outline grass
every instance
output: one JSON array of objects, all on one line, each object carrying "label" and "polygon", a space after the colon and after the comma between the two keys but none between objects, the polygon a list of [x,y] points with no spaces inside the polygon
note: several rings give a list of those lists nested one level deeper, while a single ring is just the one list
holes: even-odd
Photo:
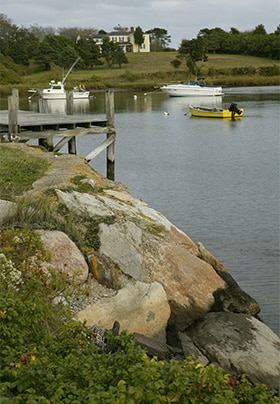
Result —
[{"label": "grass", "polygon": [[48,162],[44,159],[42,159],[19,150],[8,147],[3,144],[0,147],[1,158],[0,163],[0,191],[1,199],[3,199],[12,201],[16,197],[20,195],[24,192],[32,188],[33,182],[42,177],[48,168]]},{"label": "grass", "polygon": [[[120,68],[115,66],[109,70],[105,64],[102,66],[97,66],[90,70],[74,70],[67,79],[67,88],[70,89],[79,84],[84,84],[89,90],[100,90],[108,88],[113,88],[151,90],[167,83],[176,82],[181,82],[193,77],[189,77],[186,65],[184,61],[179,68],[173,68],[170,62],[175,59],[178,54],[177,52],[153,52],[149,53],[128,53],[127,56],[129,63]],[[199,74],[205,76],[209,84],[220,84],[224,86],[271,85],[280,85],[279,75],[280,61],[271,60],[264,58],[239,55],[230,55],[208,54],[208,62],[199,62],[198,66],[200,70]],[[28,89],[33,87],[40,88],[45,88],[51,79],[60,80],[66,72],[56,66],[51,71],[45,72],[36,72],[23,76],[21,84],[5,85],[0,86],[0,94],[10,94],[12,87],[17,87],[21,93],[26,93]],[[238,68],[241,71],[237,74],[233,70]],[[270,68],[271,72],[267,72]]]}]

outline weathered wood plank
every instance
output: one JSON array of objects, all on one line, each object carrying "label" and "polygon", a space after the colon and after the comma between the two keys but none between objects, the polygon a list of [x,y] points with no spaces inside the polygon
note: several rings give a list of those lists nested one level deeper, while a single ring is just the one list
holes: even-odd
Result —
[{"label": "weathered wood plank", "polygon": [[70,137],[65,137],[61,139],[55,146],[53,150],[54,152],[58,152],[64,145],[72,139],[71,137],[69,138]]},{"label": "weathered wood plank", "polygon": [[[107,119],[95,117],[91,115],[73,115],[51,114],[37,113],[28,111],[24,111],[18,110],[18,124],[21,130],[23,130],[26,128],[35,128],[42,127],[42,130],[55,127],[62,128],[73,125],[78,126],[86,127],[95,126],[106,126],[107,122]],[[6,110],[2,110],[0,113],[0,126],[8,128],[9,122],[9,112]]]},{"label": "weathered wood plank", "polygon": [[116,136],[115,135],[111,135],[110,137],[106,139],[90,153],[84,158],[88,161],[88,162],[95,158],[98,155],[115,141]]},{"label": "weathered wood plank", "polygon": [[19,139],[23,141],[27,141],[31,139],[45,138],[66,137],[78,136],[91,135],[105,134],[109,131],[108,130],[107,128],[99,127],[81,128],[77,127],[75,129],[59,130],[32,131],[26,131],[28,130],[18,133],[18,135]]}]

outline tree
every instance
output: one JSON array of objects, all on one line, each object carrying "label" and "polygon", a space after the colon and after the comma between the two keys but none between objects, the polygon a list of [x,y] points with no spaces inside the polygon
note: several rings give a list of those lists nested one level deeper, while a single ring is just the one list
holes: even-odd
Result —
[{"label": "tree", "polygon": [[33,34],[35,38],[37,38],[41,43],[47,35],[55,35],[55,29],[52,27],[43,27],[36,24],[34,25],[29,26],[28,31],[32,34]]},{"label": "tree", "polygon": [[263,24],[259,24],[259,25],[255,27],[255,28],[252,32],[253,35],[265,35],[267,34],[265,28]]},{"label": "tree", "polygon": [[178,50],[180,57],[190,57],[193,62],[195,63],[200,60],[205,61],[207,60],[206,49],[206,44],[205,40],[201,37],[198,37],[198,38],[190,40],[182,40],[182,42]]},{"label": "tree", "polygon": [[154,28],[152,29],[147,31],[146,33],[150,34],[151,51],[161,51],[165,49],[170,44],[171,40],[171,38],[166,29],[160,28]]},{"label": "tree", "polygon": [[0,53],[1,53],[6,56],[10,56],[10,54],[11,44],[15,41],[18,28],[15,24],[13,24],[11,19],[8,18],[5,14],[1,13],[0,16]]},{"label": "tree", "polygon": [[197,37],[198,38],[203,38],[208,50],[214,53],[218,53],[220,52],[223,45],[224,39],[226,32],[220,28],[217,27],[213,29],[201,29]]},{"label": "tree", "polygon": [[79,34],[81,33],[81,29],[77,27],[61,27],[57,29],[59,30],[58,31],[59,35],[63,36],[67,38],[73,42],[75,43]]},{"label": "tree", "polygon": [[[16,64],[29,65],[29,59],[32,55],[32,50],[36,45],[36,39],[34,35],[24,28],[20,28],[14,24],[12,22],[6,15],[0,13],[0,53],[6,56],[11,57]],[[32,47],[30,46],[32,43]]]},{"label": "tree", "polygon": [[16,41],[11,45],[10,55],[13,59],[15,63],[27,66],[29,65],[29,60],[28,53],[25,45],[18,41]]},{"label": "tree", "polygon": [[237,29],[233,27],[231,27],[230,32],[230,34],[235,35],[241,34],[239,33],[241,32]]},{"label": "tree", "polygon": [[144,42],[144,37],[143,32],[140,26],[136,27],[136,28],[134,32],[134,38],[135,44],[139,45],[138,46],[138,52],[140,52],[140,48],[141,46]]},{"label": "tree", "polygon": [[104,58],[109,68],[111,68],[113,64],[114,60],[114,55],[116,48],[116,44],[111,41],[110,41],[109,37],[105,37],[103,40],[103,43],[101,47],[102,51],[102,55]]},{"label": "tree", "polygon": [[122,65],[123,64],[127,64],[128,62],[128,60],[123,50],[120,46],[116,45],[116,48],[114,52],[113,62],[117,63],[119,66],[120,69]]},{"label": "tree", "polygon": [[206,42],[204,38],[200,36],[198,36],[198,38],[190,40],[182,40],[182,42],[178,50],[180,59],[181,58],[185,58],[187,67],[188,67],[190,73],[196,76],[197,76],[198,70],[196,63],[198,60],[207,61],[206,48]]},{"label": "tree", "polygon": [[59,27],[58,30],[59,35],[63,36],[67,38],[76,44],[77,38],[80,34],[85,35],[89,37],[92,35],[94,35],[98,33],[97,29],[90,28],[68,27]]},{"label": "tree", "polygon": [[101,65],[102,63],[100,59],[101,57],[101,53],[99,48],[96,44],[93,39],[80,38],[76,45],[76,49],[79,55],[80,57],[81,55],[82,60],[79,64],[83,66],[83,67],[87,67],[91,68],[95,65]]},{"label": "tree", "polygon": [[39,47],[36,57],[37,62],[45,65],[46,70],[50,70],[51,64],[55,64],[62,67],[69,67],[73,62],[77,58],[78,54],[73,43],[65,37],[54,35],[47,35]]}]

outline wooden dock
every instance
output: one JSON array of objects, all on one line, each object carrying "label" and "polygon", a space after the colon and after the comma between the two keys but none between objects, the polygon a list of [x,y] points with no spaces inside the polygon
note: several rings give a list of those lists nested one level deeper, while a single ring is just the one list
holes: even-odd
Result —
[{"label": "wooden dock", "polygon": [[[35,113],[34,112],[18,110],[18,92],[15,88],[12,95],[9,98],[9,110],[0,111],[0,136],[3,140],[4,136],[8,141],[26,142],[32,139],[37,139],[39,145],[45,147],[48,151],[57,152],[68,142],[68,152],[71,154],[77,154],[76,141],[77,136],[100,134],[106,134],[105,140],[85,157],[86,161],[90,161],[106,149],[107,153],[107,177],[113,181],[115,176],[114,169],[114,146],[116,135],[114,124],[114,100],[112,91],[106,92],[106,117],[102,118],[95,117],[94,115],[83,115]],[[55,145],[54,143],[56,138],[61,138]],[[73,110],[73,108],[67,106],[67,110]]]}]

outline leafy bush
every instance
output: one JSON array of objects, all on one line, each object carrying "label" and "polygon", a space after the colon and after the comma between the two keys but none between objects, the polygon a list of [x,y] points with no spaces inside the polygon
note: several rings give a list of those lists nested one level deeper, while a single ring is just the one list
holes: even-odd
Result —
[{"label": "leafy bush", "polygon": [[277,403],[277,398],[263,385],[252,386],[245,376],[238,382],[213,365],[205,367],[191,358],[181,361],[160,361],[156,358],[149,358],[137,343],[134,337],[123,332],[118,336],[113,337],[111,333],[107,333],[106,352],[101,354],[97,349],[96,341],[97,335],[85,325],[73,320],[67,305],[64,304],[69,288],[62,277],[53,271],[41,269],[41,262],[48,262],[50,257],[44,250],[38,234],[25,228],[9,229],[0,232],[0,350],[0,403],[30,403],[70,403],[111,404],[164,403],[259,404]]}]

